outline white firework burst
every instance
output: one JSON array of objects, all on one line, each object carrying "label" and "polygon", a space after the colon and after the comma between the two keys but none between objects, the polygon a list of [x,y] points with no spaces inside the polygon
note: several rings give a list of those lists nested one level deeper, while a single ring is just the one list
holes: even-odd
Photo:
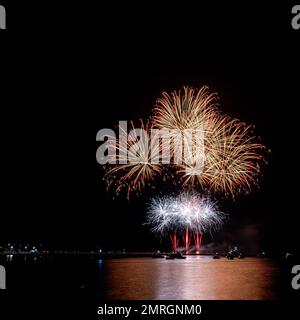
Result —
[{"label": "white firework burst", "polygon": [[149,205],[147,216],[147,224],[152,225],[152,231],[156,233],[162,234],[173,231],[179,230],[184,230],[187,228],[193,232],[205,233],[215,231],[219,229],[222,226],[226,219],[226,215],[218,209],[218,206],[216,202],[195,192],[184,192],[177,196],[166,196],[153,198]]}]

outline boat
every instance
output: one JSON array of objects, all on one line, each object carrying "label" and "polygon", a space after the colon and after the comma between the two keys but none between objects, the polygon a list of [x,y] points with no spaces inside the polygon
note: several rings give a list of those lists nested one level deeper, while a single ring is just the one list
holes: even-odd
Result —
[{"label": "boat", "polygon": [[267,256],[266,252],[262,252],[257,255],[257,257],[260,259],[268,257]]},{"label": "boat", "polygon": [[226,256],[228,260],[234,260],[235,257],[232,251],[230,251],[226,254],[228,255]]},{"label": "boat", "polygon": [[175,258],[176,257],[172,254],[166,256],[166,260],[174,260]]},{"label": "boat", "polygon": [[182,255],[182,254],[178,252],[175,252],[170,254],[165,258],[169,260],[178,259],[186,259],[186,257]]},{"label": "boat", "polygon": [[220,259],[221,258],[217,252],[213,257],[213,259]]}]

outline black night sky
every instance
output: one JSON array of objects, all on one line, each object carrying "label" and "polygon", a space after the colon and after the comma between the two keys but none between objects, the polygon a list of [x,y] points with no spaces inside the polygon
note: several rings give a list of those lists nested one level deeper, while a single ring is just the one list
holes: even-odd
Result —
[{"label": "black night sky", "polygon": [[76,36],[61,32],[59,39],[49,34],[37,41],[16,36],[20,39],[5,51],[9,104],[8,116],[1,121],[11,123],[1,138],[13,137],[14,144],[7,144],[9,154],[15,154],[12,171],[3,170],[9,177],[4,197],[8,204],[4,210],[3,225],[7,226],[1,236],[1,241],[39,241],[51,247],[91,248],[99,245],[106,249],[151,250],[165,247],[143,226],[146,207],[145,203],[159,190],[145,190],[140,198],[112,200],[112,194],[108,194],[102,181],[103,171],[93,158],[98,145],[93,146],[97,130],[104,128],[115,128],[119,120],[136,120],[148,118],[155,101],[163,91],[177,90],[186,85],[197,87],[204,85],[219,93],[221,111],[256,127],[256,133],[272,151],[268,159],[269,165],[264,167],[259,188],[250,195],[240,196],[235,202],[219,199],[221,207],[231,218],[220,233],[203,241],[239,243],[246,233],[253,240],[248,250],[262,249],[276,251],[295,247],[296,211],[292,209],[297,198],[288,180],[297,179],[294,171],[297,161],[290,150],[296,146],[291,142],[292,130],[297,127],[297,116],[293,111],[297,106],[296,92],[299,88],[299,58],[295,47],[298,36],[289,28],[289,7],[272,4],[271,8],[258,5],[244,8],[196,7],[186,4],[176,7],[162,8],[158,6],[140,8],[139,15],[128,7],[115,10],[109,9],[101,15],[110,16],[109,22],[101,22],[87,33],[80,33]]}]

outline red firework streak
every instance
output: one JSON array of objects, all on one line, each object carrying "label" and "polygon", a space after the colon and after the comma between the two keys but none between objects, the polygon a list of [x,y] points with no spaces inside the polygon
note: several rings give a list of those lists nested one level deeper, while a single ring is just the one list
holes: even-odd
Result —
[{"label": "red firework streak", "polygon": [[189,251],[190,243],[190,235],[188,227],[187,227],[184,233],[183,234],[183,240],[185,248],[186,255]]},{"label": "red firework streak", "polygon": [[194,235],[194,239],[196,248],[196,254],[200,254],[200,250],[202,238],[202,234],[201,234],[198,232],[197,231]]},{"label": "red firework streak", "polygon": [[176,252],[178,247],[179,240],[177,238],[176,232],[175,230],[171,236],[170,236],[171,238],[173,251]]}]

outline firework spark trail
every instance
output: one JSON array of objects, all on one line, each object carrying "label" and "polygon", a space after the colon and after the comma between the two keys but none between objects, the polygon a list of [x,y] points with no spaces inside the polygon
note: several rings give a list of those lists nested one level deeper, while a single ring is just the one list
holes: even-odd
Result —
[{"label": "firework spark trail", "polygon": [[150,203],[147,219],[147,223],[152,226],[152,231],[156,233],[163,234],[170,232],[174,230],[180,226],[180,222],[179,207],[176,198],[168,196],[153,198]]},{"label": "firework spark trail", "polygon": [[182,192],[179,197],[179,214],[181,218],[181,223],[183,228],[188,227],[192,231],[201,233],[201,234],[218,230],[224,222],[225,216],[218,208],[216,202],[211,200],[207,197],[202,196],[195,192]]},{"label": "firework spark trail", "polygon": [[183,241],[186,253],[190,252],[189,251],[189,250],[191,239],[188,225],[185,230],[183,232]]},{"label": "firework spark trail", "polygon": [[196,253],[199,254],[200,254],[200,251],[202,239],[202,235],[198,232],[197,231],[194,235],[194,239],[196,248]]},{"label": "firework spark trail", "polygon": [[176,251],[178,246],[177,232],[182,233],[182,236],[186,253],[189,253],[191,238],[193,235],[195,241],[196,251],[199,255],[201,245],[202,235],[207,232],[211,233],[217,230],[222,226],[226,219],[226,215],[219,210],[216,203],[208,198],[201,195],[195,192],[182,192],[178,197],[172,196],[166,196],[153,198],[149,204],[147,216],[147,224],[151,226],[153,232],[161,235],[170,234],[173,250]]},{"label": "firework spark trail", "polygon": [[[158,99],[154,111],[154,115],[146,125],[141,121],[141,128],[147,131],[146,137],[139,137],[122,132],[125,142],[117,141],[116,145],[111,147],[117,164],[108,166],[105,177],[109,187],[114,187],[116,196],[120,194],[122,190],[127,190],[127,197],[134,192],[139,194],[146,185],[152,183],[155,177],[162,174],[163,168],[170,170],[175,169],[176,174],[180,176],[182,187],[191,186],[205,192],[225,195],[234,199],[237,194],[250,191],[252,186],[256,186],[261,172],[261,166],[264,159],[262,154],[265,148],[258,140],[253,133],[253,128],[240,121],[221,114],[218,108],[218,97],[216,93],[211,94],[206,86],[196,90],[185,86],[183,92],[163,93],[162,98]],[[203,134],[200,142],[197,134],[186,143],[183,137],[187,129],[197,133],[200,129]],[[164,161],[164,150],[169,150],[170,161]],[[181,157],[181,161],[177,162],[177,156],[182,154],[182,147],[184,157]],[[160,133],[153,133],[153,129],[159,129]],[[131,121],[131,129],[135,129],[134,125]],[[168,141],[171,135],[172,142]],[[198,145],[203,145],[199,150]],[[153,159],[159,160],[153,163]],[[157,144],[152,142],[158,140]]]},{"label": "firework spark trail", "polygon": [[176,230],[174,230],[172,234],[170,236],[172,244],[172,248],[174,252],[177,252],[179,241],[177,238]]},{"label": "firework spark trail", "polygon": [[156,106],[154,110],[154,115],[152,119],[153,124],[158,128],[175,129],[183,130],[187,128],[194,129],[204,128],[205,130],[206,125],[210,125],[209,119],[217,110],[216,103],[217,105],[217,94],[209,94],[208,88],[204,86],[198,91],[188,87],[184,87],[184,93],[174,91],[171,95],[163,91],[163,97],[157,100]]},{"label": "firework spark trail", "polygon": [[[174,91],[171,95],[164,93],[162,98],[158,99],[152,120],[153,127],[161,129],[166,128],[170,130],[178,130],[182,134],[184,130],[203,130],[204,136],[204,154],[195,154],[193,146],[187,147],[184,153],[188,160],[177,166],[177,172],[182,178],[183,186],[187,185],[198,186],[203,190],[209,189],[212,192],[224,194],[233,198],[239,193],[243,191],[250,191],[251,187],[257,184],[257,179],[261,171],[261,164],[264,157],[260,154],[265,148],[263,145],[257,142],[257,138],[252,134],[252,127],[238,120],[222,115],[218,109],[217,104],[218,99],[216,94],[210,94],[207,87],[203,87],[197,91],[186,86],[183,93]],[[204,165],[199,172],[197,167],[197,157],[204,157]],[[192,142],[197,145],[197,139]]]},{"label": "firework spark trail", "polygon": [[183,192],[178,197],[172,196],[168,196],[153,198],[150,203],[147,216],[147,224],[152,225],[152,231],[156,233],[163,234],[177,230],[182,232],[188,228],[192,232],[204,233],[218,230],[222,225],[226,218],[225,214],[218,210],[217,203],[194,192]]},{"label": "firework spark trail", "polygon": [[207,157],[206,159],[207,163],[201,177],[204,183],[213,190],[219,193],[224,193],[233,197],[237,193],[241,190],[250,190],[252,185],[256,185],[256,179],[260,172],[260,164],[263,158],[259,153],[265,146],[255,142],[256,138],[251,135],[252,126],[247,126],[236,119],[231,120],[229,117],[220,117],[220,118],[212,137],[209,139],[211,143],[210,148],[206,153]]},{"label": "firework spark trail", "polygon": [[144,124],[141,119],[141,131],[147,134],[138,138],[137,134],[131,134],[135,128],[133,121],[131,124],[131,130],[128,136],[121,126],[120,128],[123,141],[117,140],[116,144],[111,144],[110,148],[114,158],[112,160],[119,164],[109,166],[105,174],[105,178],[109,187],[114,186],[116,195],[119,195],[122,190],[126,190],[128,199],[131,192],[140,192],[144,188],[146,183],[150,183],[156,175],[162,173],[162,165],[158,163],[153,163],[152,159],[159,159],[162,141],[157,144],[151,143],[157,139],[156,135],[151,135],[149,126]]}]

